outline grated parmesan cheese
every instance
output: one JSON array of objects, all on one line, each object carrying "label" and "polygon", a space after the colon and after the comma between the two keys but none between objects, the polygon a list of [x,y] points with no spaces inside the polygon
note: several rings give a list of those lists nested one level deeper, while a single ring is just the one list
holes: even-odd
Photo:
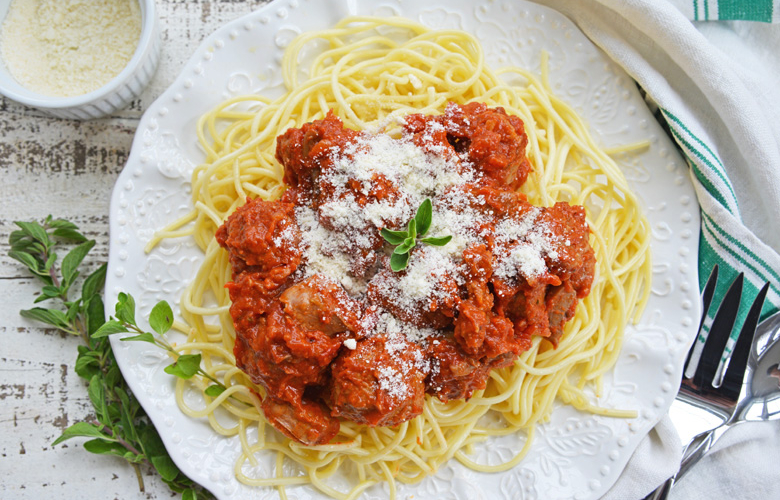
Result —
[{"label": "grated parmesan cheese", "polygon": [[[386,133],[364,133],[343,148],[333,147],[329,153],[331,163],[320,173],[320,182],[328,186],[328,195],[315,209],[307,206],[296,207],[296,219],[301,232],[305,266],[299,270],[305,277],[320,274],[342,285],[351,296],[361,301],[369,288],[391,303],[397,314],[414,316],[451,297],[453,286],[464,287],[467,277],[463,257],[464,249],[493,240],[494,275],[511,282],[521,275],[528,279],[546,272],[546,259],[557,259],[554,235],[540,220],[541,208],[532,208],[521,217],[504,218],[496,223],[483,195],[475,195],[471,187],[480,178],[467,157],[458,155],[438,144],[432,136],[445,130],[440,123],[430,120],[422,134],[422,148],[407,137],[395,138]],[[358,277],[352,273],[355,257],[377,251],[377,240],[380,228],[400,228],[413,217],[417,208],[427,197],[433,201],[432,223],[426,236],[452,235],[452,240],[445,246],[417,245],[406,271],[397,274],[382,266]],[[432,328],[419,328],[374,304],[361,319],[359,335],[366,337],[382,334],[389,336],[386,349],[391,356],[411,342],[422,346],[438,332]],[[381,387],[400,396],[404,389],[398,374],[389,367],[379,374]],[[390,195],[379,198],[371,195],[378,178]],[[425,373],[435,369],[421,358],[413,366]],[[292,237],[283,233],[277,237],[281,242]],[[351,350],[354,339],[343,344]]]},{"label": "grated parmesan cheese", "polygon": [[142,20],[138,0],[13,0],[3,23],[0,44],[2,55],[9,72],[20,84],[28,89],[44,95],[64,97],[82,95],[100,88],[120,73],[132,57],[140,38]]}]

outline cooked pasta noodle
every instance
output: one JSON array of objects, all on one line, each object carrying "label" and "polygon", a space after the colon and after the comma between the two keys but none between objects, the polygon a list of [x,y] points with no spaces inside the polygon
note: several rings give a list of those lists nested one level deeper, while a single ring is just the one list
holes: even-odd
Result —
[{"label": "cooked pasta noodle", "polygon": [[[189,338],[177,347],[180,353],[201,352],[205,371],[228,388],[219,397],[203,396],[207,404],[196,408],[185,402],[186,390],[206,391],[209,380],[177,381],[176,400],[184,413],[194,418],[206,417],[216,433],[227,436],[238,435],[242,450],[234,468],[237,478],[246,485],[276,487],[286,499],[284,488],[307,483],[333,498],[355,498],[376,482],[387,481],[393,497],[397,482],[414,483],[454,458],[472,469],[485,472],[507,470],[521,461],[531,445],[535,425],[548,419],[556,399],[590,413],[630,418],[635,412],[596,407],[590,394],[600,391],[601,376],[615,364],[627,322],[638,319],[650,292],[649,226],[618,165],[593,139],[586,124],[571,107],[551,93],[546,79],[546,56],[542,59],[542,79],[521,68],[489,69],[477,40],[462,31],[435,31],[399,18],[348,18],[331,29],[302,34],[287,48],[281,65],[286,91],[278,99],[252,95],[226,100],[201,118],[196,132],[207,157],[192,174],[193,211],[158,234],[148,248],[165,238],[191,236],[205,253],[205,260],[181,302],[184,323],[176,324]],[[590,295],[581,301],[557,348],[538,337],[511,367],[491,371],[487,387],[468,400],[444,402],[428,396],[421,416],[393,428],[373,428],[346,421],[331,445],[306,446],[282,437],[265,421],[259,403],[263,391],[235,366],[233,347],[235,336],[225,284],[232,277],[227,254],[213,239],[218,226],[251,196],[276,200],[284,191],[282,166],[274,159],[275,138],[286,130],[323,117],[331,108],[347,127],[358,129],[383,128],[399,116],[411,113],[440,114],[448,101],[463,104],[473,100],[500,107],[524,120],[529,141],[527,155],[533,169],[522,189],[534,205],[552,206],[557,200],[585,206],[598,266]],[[475,443],[496,436],[518,433],[525,436],[525,444],[514,458],[501,465],[479,464],[469,453]],[[249,472],[260,454],[276,454],[275,473],[262,478]],[[352,479],[350,491],[339,491],[327,481],[339,469]],[[295,463],[306,474],[284,476],[285,467]],[[499,418],[503,425],[489,425],[487,415]]]}]

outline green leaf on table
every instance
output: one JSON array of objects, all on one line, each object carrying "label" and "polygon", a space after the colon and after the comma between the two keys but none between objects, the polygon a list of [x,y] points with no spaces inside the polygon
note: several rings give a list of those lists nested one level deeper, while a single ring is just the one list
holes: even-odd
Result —
[{"label": "green leaf on table", "polygon": [[36,308],[20,311],[21,316],[29,319],[33,319],[56,327],[62,329],[68,330],[70,326],[67,321],[66,313],[56,309]]},{"label": "green leaf on table", "polygon": [[54,229],[67,229],[78,230],[78,227],[73,223],[64,219],[55,219],[47,218],[46,225]]},{"label": "green leaf on table", "polygon": [[98,358],[99,354],[95,351],[90,350],[87,346],[78,346],[78,351],[79,353],[77,357],[74,370],[82,378],[89,380],[94,376],[97,375],[100,370],[100,363]]},{"label": "green leaf on table", "polygon": [[120,371],[118,365],[112,363],[105,372],[104,381],[105,386],[109,388],[113,388],[118,387],[121,383],[123,379]]},{"label": "green leaf on table", "polygon": [[50,245],[50,239],[45,229],[37,223],[31,222],[15,221],[15,223],[25,234],[33,239],[42,243],[47,249]]},{"label": "green leaf on table", "polygon": [[20,262],[30,269],[29,270],[36,274],[42,274],[39,262],[34,256],[24,251],[13,250],[8,253],[8,256]]},{"label": "green leaf on table", "polygon": [[81,308],[81,303],[80,299],[70,303],[66,303],[68,309],[66,313],[66,317],[69,324],[73,324],[77,316],[80,312]]},{"label": "green leaf on table", "polygon": [[173,324],[173,313],[169,304],[165,301],[160,301],[155,305],[150,314],[150,318],[149,320],[151,328],[161,335],[169,331]]},{"label": "green leaf on table", "polygon": [[38,303],[55,298],[60,297],[60,290],[58,287],[51,285],[44,285],[41,289],[41,293],[34,301],[34,303]]},{"label": "green leaf on table", "polygon": [[123,429],[128,438],[134,442],[138,440],[138,435],[136,426],[133,424],[138,407],[132,401],[130,395],[119,385],[114,387],[114,391],[121,403],[121,413],[119,417]]},{"label": "green leaf on table", "polygon": [[56,445],[68,439],[75,437],[88,437],[99,438],[109,440],[116,440],[100,432],[103,427],[87,422],[79,422],[67,428],[66,428],[62,435],[53,442],[52,446]]},{"label": "green leaf on table", "polygon": [[118,294],[118,299],[115,310],[115,314],[116,318],[125,323],[133,325],[136,325],[135,316],[135,302],[132,296],[123,292]]},{"label": "green leaf on table", "polygon": [[[43,270],[49,273],[54,266],[57,260],[58,256],[56,252],[52,251],[51,251],[48,257],[48,258],[44,264],[44,266]],[[38,251],[43,254],[43,249],[42,249]],[[34,245],[37,246],[39,245]]]},{"label": "green leaf on table", "polygon": [[92,338],[95,339],[103,338],[116,333],[121,333],[129,331],[122,322],[115,320],[109,320],[103,324],[92,334]]},{"label": "green leaf on table", "polygon": [[150,343],[156,345],[155,336],[149,332],[144,332],[134,336],[121,338],[120,341],[137,341]]},{"label": "green leaf on table", "polygon": [[183,379],[189,379],[197,373],[200,368],[201,356],[200,354],[188,354],[179,356],[176,362],[164,368],[165,372]]},{"label": "green leaf on table", "polygon": [[61,265],[61,271],[64,283],[72,283],[77,275],[77,269],[87,254],[95,245],[95,240],[89,240],[73,248],[63,259]]},{"label": "green leaf on table", "polygon": [[122,457],[127,453],[127,449],[116,441],[111,441],[103,439],[94,439],[84,442],[82,445],[84,449],[93,454],[112,455]]},{"label": "green leaf on table", "polygon": [[103,288],[105,281],[107,269],[107,265],[105,263],[96,270],[85,279],[82,285],[82,299],[85,303],[93,297],[93,296],[98,295],[99,291]]},{"label": "green leaf on table", "polygon": [[100,327],[106,323],[105,316],[104,305],[102,299],[99,294],[95,294],[89,299],[84,301],[86,304],[84,309],[87,323],[87,333],[89,337],[94,338],[93,335],[98,331]]},{"label": "green leaf on table", "polygon": [[53,231],[52,235],[62,239],[70,240],[76,242],[82,242],[87,241],[86,237],[76,230],[71,228],[58,228]]},{"label": "green leaf on table", "polygon": [[105,396],[105,388],[102,380],[99,374],[95,374],[91,379],[88,388],[88,396],[96,412],[98,420],[105,425],[108,425],[107,418],[108,414]]},{"label": "green leaf on table", "polygon": [[167,454],[167,452],[161,439],[154,426],[150,424],[139,427],[138,440],[144,453],[148,456],[159,456]]},{"label": "green leaf on table", "polygon": [[13,249],[17,249],[17,247],[26,247],[28,244],[26,239],[28,238],[27,234],[21,230],[15,230],[10,233],[8,243],[9,241],[9,246]]},{"label": "green leaf on table", "polygon": [[148,457],[150,461],[162,478],[167,481],[173,481],[179,473],[179,470],[169,456],[167,454]]}]

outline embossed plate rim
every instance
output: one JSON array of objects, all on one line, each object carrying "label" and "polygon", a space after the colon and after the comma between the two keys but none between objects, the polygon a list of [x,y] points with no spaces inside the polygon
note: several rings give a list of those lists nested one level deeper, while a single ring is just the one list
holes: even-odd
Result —
[{"label": "embossed plate rim", "polygon": [[[466,30],[476,32],[490,57],[538,67],[538,54],[542,47],[551,53],[550,79],[554,90],[568,100],[583,99],[580,109],[605,144],[626,143],[648,134],[654,139],[650,150],[623,161],[646,207],[653,231],[654,295],[639,325],[628,329],[626,342],[615,370],[608,375],[602,402],[615,407],[635,400],[621,393],[640,392],[637,419],[607,419],[578,413],[570,407],[556,408],[550,423],[541,426],[528,458],[516,468],[496,476],[471,473],[452,461],[435,476],[414,487],[403,487],[401,491],[423,498],[444,492],[457,499],[471,493],[485,499],[497,495],[520,494],[527,497],[599,499],[615,481],[639,442],[666,411],[674,397],[685,351],[693,336],[699,311],[696,270],[698,211],[686,167],[641,100],[629,77],[604,55],[563,15],[539,5],[519,1],[472,5],[467,0],[428,2],[424,8],[409,0],[357,2],[338,0],[323,2],[290,0],[275,2],[223,26],[203,41],[173,84],[147,110],[140,123],[127,164],[118,179],[112,196],[109,271],[106,287],[106,304],[113,304],[119,289],[138,295],[141,316],[158,297],[178,303],[179,292],[188,269],[173,265],[174,256],[194,268],[197,258],[192,247],[182,243],[166,244],[146,256],[141,248],[153,230],[172,219],[174,213],[158,214],[163,209],[178,210],[177,204],[187,199],[188,171],[201,155],[192,141],[196,116],[223,99],[229,84],[226,70],[246,69],[248,54],[260,54],[253,62],[254,74],[245,74],[253,89],[268,75],[257,75],[260,59],[278,65],[279,48],[299,28],[325,27],[347,14],[400,13],[440,27],[460,22]],[[162,373],[165,357],[139,343],[122,343],[115,336],[111,342],[128,383],[158,428],[171,456],[184,472],[223,499],[274,497],[276,492],[243,486],[231,474],[236,440],[217,438],[206,423],[183,416],[172,400],[172,378]],[[602,78],[599,94],[584,84],[580,88],[572,84],[572,74],[582,66],[581,78]],[[313,490],[296,488],[295,495],[320,498]],[[520,28],[524,31],[497,37],[494,32]],[[589,454],[574,455],[571,450],[573,442]],[[553,42],[544,38],[549,31],[560,35]],[[369,493],[368,498],[383,497],[382,489]],[[571,62],[571,67],[556,67],[556,61]],[[476,481],[480,488],[468,490],[469,481]],[[504,443],[491,441],[499,450]],[[621,116],[609,118],[613,111]]]}]

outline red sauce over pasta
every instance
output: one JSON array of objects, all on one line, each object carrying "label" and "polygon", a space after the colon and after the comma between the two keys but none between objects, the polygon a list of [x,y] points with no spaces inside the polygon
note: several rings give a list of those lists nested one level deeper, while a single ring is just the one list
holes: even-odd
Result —
[{"label": "red sauce over pasta", "polygon": [[[335,115],[289,130],[277,139],[277,158],[285,168],[284,181],[289,188],[279,201],[248,200],[217,230],[216,239],[229,253],[233,279],[228,285],[237,337],[234,349],[237,366],[267,390],[261,406],[268,421],[287,436],[304,444],[325,444],[337,435],[341,418],[371,426],[395,426],[421,414],[426,393],[445,401],[470,398],[474,391],[484,388],[491,369],[507,366],[540,335],[556,345],[568,320],[573,316],[578,300],[590,293],[595,261],[583,208],[560,202],[549,208],[532,206],[518,190],[531,170],[525,154],[527,139],[521,119],[474,102],[463,106],[450,104],[442,116],[407,115],[396,137],[347,129]],[[434,209],[431,231],[454,236],[444,247],[419,244],[411,250],[409,268],[395,273],[389,267],[390,245],[380,236],[380,228],[403,229],[424,197],[432,200]]]}]

